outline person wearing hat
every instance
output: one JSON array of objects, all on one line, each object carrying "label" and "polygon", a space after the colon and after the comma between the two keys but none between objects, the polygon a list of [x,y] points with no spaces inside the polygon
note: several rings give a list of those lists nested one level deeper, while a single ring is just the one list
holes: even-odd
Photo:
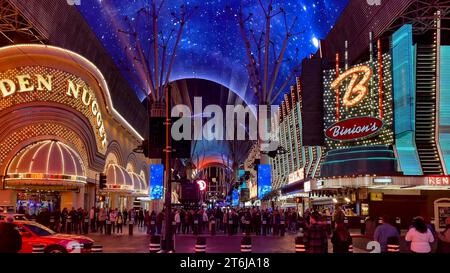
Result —
[{"label": "person wearing hat", "polygon": [[445,223],[446,227],[445,227],[444,231],[437,233],[438,241],[437,248],[437,252],[440,253],[450,253],[450,217],[447,217],[445,221]]},{"label": "person wearing hat", "polygon": [[14,219],[13,216],[7,216],[6,221],[7,222],[0,222],[0,253],[16,253],[20,251],[22,247],[22,239],[20,234],[17,228],[13,223]]}]

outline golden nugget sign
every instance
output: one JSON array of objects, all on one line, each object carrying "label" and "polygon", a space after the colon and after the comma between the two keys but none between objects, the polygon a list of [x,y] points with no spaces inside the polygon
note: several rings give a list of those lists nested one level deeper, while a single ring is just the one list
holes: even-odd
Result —
[{"label": "golden nugget sign", "polygon": [[[29,92],[34,92],[37,94],[45,94],[42,92],[50,93],[54,92],[53,83],[55,80],[53,74],[40,75],[42,74],[20,74],[22,75],[17,75],[13,78],[6,78],[0,79],[0,89],[2,98],[7,98],[19,94],[23,94]],[[97,127],[96,129],[101,139],[101,143],[104,149],[107,143],[106,137],[106,133],[103,120],[98,103],[95,97],[88,87],[84,84],[80,84],[81,81],[76,81],[73,79],[64,79],[64,85],[63,92],[65,92],[65,96],[74,100],[80,100],[83,106],[89,110],[95,119],[94,123]],[[62,88],[57,88],[60,93]]]}]

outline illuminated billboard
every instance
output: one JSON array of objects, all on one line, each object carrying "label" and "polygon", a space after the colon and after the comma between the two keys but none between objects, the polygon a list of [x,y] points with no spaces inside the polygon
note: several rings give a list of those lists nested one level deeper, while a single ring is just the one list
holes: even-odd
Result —
[{"label": "illuminated billboard", "polygon": [[163,198],[163,194],[164,190],[163,191],[164,171],[164,166],[161,164],[151,164],[150,167],[150,199],[153,200],[160,200]]},{"label": "illuminated billboard", "polygon": [[258,183],[257,181],[258,187],[258,199],[261,199],[272,190],[271,181],[271,165],[267,164],[259,164],[258,167]]},{"label": "illuminated billboard", "polygon": [[391,55],[378,53],[378,58],[373,58],[373,60],[345,69],[341,68],[328,70],[324,71],[324,124],[327,147],[331,149],[373,145],[389,145],[393,143],[393,127],[392,86],[391,63]]}]

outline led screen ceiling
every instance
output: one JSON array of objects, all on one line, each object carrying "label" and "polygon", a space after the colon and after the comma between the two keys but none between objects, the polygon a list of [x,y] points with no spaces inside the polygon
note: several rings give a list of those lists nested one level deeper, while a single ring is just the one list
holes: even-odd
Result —
[{"label": "led screen ceiling", "polygon": [[[341,68],[339,74],[342,80],[337,79],[335,69],[324,71],[324,127],[326,131],[326,146],[332,149],[381,144],[382,145],[391,145],[393,142],[393,118],[392,93],[391,56],[387,53],[381,55],[382,71],[382,89],[379,88],[379,70],[378,59],[375,55],[372,63],[369,61],[350,68],[347,70]],[[356,77],[354,88],[350,88],[352,77]],[[334,89],[331,84],[339,82]]]},{"label": "led screen ceiling", "polygon": [[[240,33],[238,15],[241,4],[245,14],[254,13],[251,23],[252,28],[258,31],[263,29],[264,16],[258,0],[166,0],[161,12],[160,28],[164,35],[168,35],[172,28],[178,28],[171,13],[178,10],[180,5],[185,3],[189,6],[199,6],[186,24],[178,49],[170,77],[171,81],[184,78],[201,78],[214,81],[223,85],[236,92],[247,101],[253,98],[252,92],[246,92],[249,87],[249,81],[246,68],[247,60],[243,40]],[[83,0],[80,6],[76,6],[112,56],[120,69],[135,89],[136,93],[142,101],[143,96],[134,80],[130,79],[129,72],[125,72],[123,62],[132,70],[138,69],[127,56],[126,51],[132,43],[127,35],[118,31],[129,29],[129,23],[124,20],[127,16],[131,25],[136,26],[138,38],[144,45],[144,51],[148,54],[150,47],[151,30],[148,23],[141,22],[137,23],[137,14],[139,10],[147,5],[151,1],[145,0],[134,0],[130,1],[114,0]],[[295,29],[299,34],[292,37],[285,53],[285,58],[296,59],[296,49],[299,48],[298,63],[283,62],[278,80],[281,85],[302,58],[318,50],[319,39],[324,39],[347,4],[349,0],[278,0],[273,2],[273,9],[278,11],[281,6],[286,12],[288,22],[292,22],[297,15],[298,17]],[[275,52],[280,52],[285,32],[283,15],[275,17],[272,21],[271,30],[272,40],[275,46]],[[168,52],[171,52],[175,42],[168,43]],[[146,74],[133,73],[141,78]],[[271,49],[270,57],[272,62],[274,54]],[[262,1],[266,6],[269,1]],[[137,81],[144,82],[142,78]]]}]

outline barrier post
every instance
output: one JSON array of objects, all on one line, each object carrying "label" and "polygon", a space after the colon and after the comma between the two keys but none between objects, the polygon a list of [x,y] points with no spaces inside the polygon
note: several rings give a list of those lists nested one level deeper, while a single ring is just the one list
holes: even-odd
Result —
[{"label": "barrier post", "polygon": [[107,220],[106,223],[106,233],[107,235],[111,235],[112,232],[111,229],[112,228],[111,221]]},{"label": "barrier post", "polygon": [[134,222],[135,221],[132,220],[128,221],[129,230],[128,234],[129,232],[129,236],[133,236],[134,226]]},{"label": "barrier post", "polygon": [[102,253],[103,251],[103,246],[101,245],[93,245],[91,248],[91,253]]},{"label": "barrier post", "polygon": [[158,235],[152,235],[150,239],[149,250],[150,253],[158,253],[161,249],[161,237]]},{"label": "barrier post", "polygon": [[304,245],[303,235],[299,236],[298,235],[295,239],[295,253],[304,253],[306,252],[305,243]]},{"label": "barrier post", "polygon": [[196,243],[195,246],[195,253],[206,253],[206,237],[197,237]]},{"label": "barrier post", "polygon": [[198,220],[194,220],[193,233],[194,235],[198,235],[199,232],[198,231],[199,227],[198,222],[199,222]]},{"label": "barrier post", "polygon": [[67,225],[67,234],[71,234],[72,232],[72,217],[70,216],[68,216],[66,221]]},{"label": "barrier post", "polygon": [[249,236],[244,236],[241,240],[241,253],[251,253],[252,251],[252,246],[251,237]]},{"label": "barrier post", "polygon": [[396,237],[389,237],[387,240],[387,252],[390,253],[399,253],[400,251],[400,243],[398,238]]},{"label": "barrier post", "polygon": [[85,218],[84,221],[83,228],[83,232],[84,234],[88,234],[89,230],[89,218]]},{"label": "barrier post", "polygon": [[265,236],[267,235],[267,220],[263,220],[262,223],[263,228],[263,232],[262,235]]},{"label": "barrier post", "polygon": [[365,233],[366,228],[366,224],[364,218],[361,218],[360,221],[360,231],[361,235],[364,235]]},{"label": "barrier post", "polygon": [[400,234],[401,228],[401,219],[400,217],[396,217],[395,224],[396,227]]},{"label": "barrier post", "polygon": [[216,222],[215,220],[211,220],[211,235],[214,236],[216,232]]},{"label": "barrier post", "polygon": [[280,236],[285,236],[285,220],[281,220],[280,223]]}]

